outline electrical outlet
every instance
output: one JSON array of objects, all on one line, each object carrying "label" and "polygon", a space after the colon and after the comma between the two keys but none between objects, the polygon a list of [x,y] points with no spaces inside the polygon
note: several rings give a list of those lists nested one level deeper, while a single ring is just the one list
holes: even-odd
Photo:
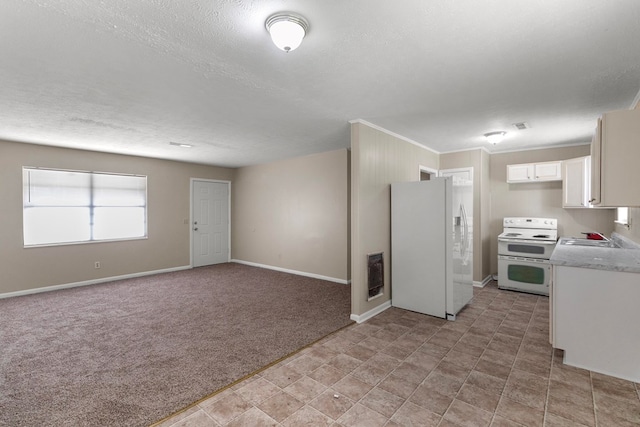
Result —
[{"label": "electrical outlet", "polygon": [[96,261],[94,265],[95,269],[100,269],[101,267],[100,262],[98,261]]}]

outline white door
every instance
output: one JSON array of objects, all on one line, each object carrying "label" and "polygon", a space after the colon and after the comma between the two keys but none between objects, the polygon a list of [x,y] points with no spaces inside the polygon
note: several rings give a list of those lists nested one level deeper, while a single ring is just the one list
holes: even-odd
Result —
[{"label": "white door", "polygon": [[192,263],[193,267],[229,262],[229,183],[200,180],[192,180]]}]

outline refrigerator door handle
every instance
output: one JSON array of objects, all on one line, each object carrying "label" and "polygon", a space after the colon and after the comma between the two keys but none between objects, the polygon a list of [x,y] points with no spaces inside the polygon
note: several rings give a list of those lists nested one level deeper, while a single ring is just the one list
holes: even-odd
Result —
[{"label": "refrigerator door handle", "polygon": [[468,250],[469,235],[468,226],[468,222],[466,212],[463,204],[460,204],[460,215],[462,218],[462,222],[463,232],[461,244],[461,256],[466,259],[466,254]]},{"label": "refrigerator door handle", "polygon": [[466,231],[465,227],[466,223],[466,219],[464,215],[464,206],[460,203],[459,210],[459,215],[462,221],[461,228],[462,226],[461,241],[461,254],[463,257],[465,252],[466,246],[465,242],[466,240]]}]

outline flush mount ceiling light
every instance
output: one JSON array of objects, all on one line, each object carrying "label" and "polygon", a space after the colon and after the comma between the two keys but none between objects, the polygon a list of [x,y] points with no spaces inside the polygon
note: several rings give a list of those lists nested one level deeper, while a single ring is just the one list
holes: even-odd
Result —
[{"label": "flush mount ceiling light", "polygon": [[485,137],[489,143],[494,144],[500,143],[504,138],[506,134],[506,132],[502,131],[495,131],[497,132],[492,132],[484,134]]},{"label": "flush mount ceiling light", "polygon": [[280,49],[286,52],[289,52],[299,47],[308,30],[309,26],[308,22],[302,16],[291,13],[284,12],[275,14],[268,18],[265,24],[267,30],[270,34],[273,42]]},{"label": "flush mount ceiling light", "polygon": [[181,143],[173,142],[168,143],[171,145],[180,147],[185,148],[192,148],[193,146],[193,145]]}]

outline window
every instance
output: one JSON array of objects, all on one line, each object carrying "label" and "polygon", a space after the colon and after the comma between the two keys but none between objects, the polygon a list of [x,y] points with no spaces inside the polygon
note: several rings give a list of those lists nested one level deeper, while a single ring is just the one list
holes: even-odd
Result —
[{"label": "window", "polygon": [[147,234],[146,207],[147,177],[141,176],[34,168],[23,167],[23,229],[25,246],[64,244],[111,240],[145,238]]},{"label": "window", "polygon": [[622,224],[620,225],[629,226],[628,213],[629,208],[627,207],[618,207],[617,209],[615,223]]}]

